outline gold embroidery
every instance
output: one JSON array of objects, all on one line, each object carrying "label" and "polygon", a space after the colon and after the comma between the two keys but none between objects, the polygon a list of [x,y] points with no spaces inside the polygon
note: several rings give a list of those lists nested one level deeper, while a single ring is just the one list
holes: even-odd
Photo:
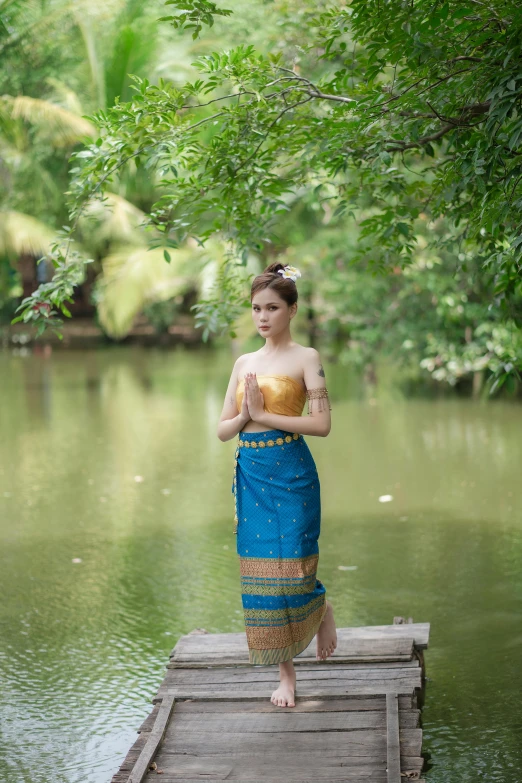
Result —
[{"label": "gold embroidery", "polygon": [[298,641],[295,641],[282,647],[264,648],[266,649],[249,647],[249,662],[252,664],[274,664],[291,659],[297,655],[306,648],[318,631],[327,609],[327,604],[325,599],[322,609],[322,613],[318,616],[314,615],[316,622],[312,624],[307,634]]},{"label": "gold embroidery", "polygon": [[245,619],[248,624],[254,626],[277,627],[281,627],[281,620],[292,623],[304,621],[318,606],[322,606],[325,597],[324,593],[318,595],[310,601],[305,606],[297,607],[286,606],[286,608],[274,610],[268,609],[245,609],[244,612]]},{"label": "gold embroidery", "polygon": [[238,444],[239,447],[254,448],[263,448],[267,446],[272,447],[275,445],[282,445],[285,441],[289,443],[293,440],[297,440],[302,437],[299,433],[294,433],[291,435],[286,435],[284,439],[281,437],[277,438],[275,441],[271,439],[267,441],[263,441],[245,440],[239,439]]},{"label": "gold embroidery", "polygon": [[315,589],[316,578],[315,574],[302,579],[292,580],[269,580],[241,578],[241,588],[242,594],[265,596],[298,595],[307,595]]},{"label": "gold embroidery", "polygon": [[246,635],[249,648],[264,650],[289,646],[307,637],[313,630],[314,634],[318,629],[324,614],[325,598],[323,593],[318,599],[319,603],[309,615],[302,620],[296,620],[282,626],[269,627],[265,626],[255,627],[249,624],[245,624]]},{"label": "gold embroidery", "polygon": [[243,577],[253,577],[268,578],[272,577],[285,578],[301,578],[315,574],[317,569],[319,554],[314,554],[301,558],[288,558],[283,559],[273,558],[240,558],[240,575]]},{"label": "gold embroidery", "polygon": [[312,411],[313,405],[313,401],[316,400],[318,401],[318,411],[321,412],[326,409],[326,403],[328,403],[329,408],[331,411],[331,406],[328,395],[328,392],[326,388],[318,388],[314,389],[307,389],[306,394],[308,402],[308,414],[310,415]]}]

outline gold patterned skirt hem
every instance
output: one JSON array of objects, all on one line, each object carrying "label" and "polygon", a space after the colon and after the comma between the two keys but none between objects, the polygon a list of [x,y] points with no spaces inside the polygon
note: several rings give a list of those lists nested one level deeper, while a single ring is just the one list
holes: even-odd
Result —
[{"label": "gold patterned skirt hem", "polygon": [[320,617],[312,629],[306,635],[303,639],[295,642],[288,646],[280,648],[262,649],[249,648],[249,663],[256,665],[276,664],[292,659],[306,648],[317,633],[323,621],[326,614],[327,608],[326,598],[325,598]]}]

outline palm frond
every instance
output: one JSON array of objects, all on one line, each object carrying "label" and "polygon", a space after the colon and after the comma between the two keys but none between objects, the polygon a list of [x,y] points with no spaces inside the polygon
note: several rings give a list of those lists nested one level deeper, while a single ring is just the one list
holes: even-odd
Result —
[{"label": "palm frond", "polygon": [[[96,246],[107,242],[112,243],[116,242],[134,245],[146,244],[144,232],[139,227],[145,216],[143,212],[126,199],[114,193],[107,193],[103,201],[93,200],[86,206],[81,223],[83,233],[89,232]],[[96,223],[94,234],[89,226],[92,221]]]},{"label": "palm frond", "polygon": [[58,99],[58,105],[62,106],[76,115],[80,116],[86,113],[83,109],[78,94],[65,83],[62,80],[55,77],[48,77],[46,81],[53,89],[55,94]]},{"label": "palm frond", "polygon": [[201,266],[202,252],[194,250],[169,250],[171,262],[166,262],[163,249],[153,249],[130,247],[123,247],[102,260],[103,270],[96,284],[96,297],[100,322],[107,333],[115,339],[121,339],[126,336],[132,327],[133,321],[146,304],[164,301],[185,292],[198,284],[198,276]]},{"label": "palm frond", "polygon": [[63,107],[49,101],[25,96],[19,96],[15,97],[4,95],[3,100],[12,105],[12,118],[19,118],[36,125],[52,136],[54,142],[57,146],[73,144],[87,137],[93,138],[97,136],[97,131],[91,123]]},{"label": "palm frond", "polygon": [[55,231],[34,217],[15,211],[0,212],[0,255],[16,258],[22,254],[28,254],[36,256],[43,256],[49,249],[50,244],[55,238]]}]

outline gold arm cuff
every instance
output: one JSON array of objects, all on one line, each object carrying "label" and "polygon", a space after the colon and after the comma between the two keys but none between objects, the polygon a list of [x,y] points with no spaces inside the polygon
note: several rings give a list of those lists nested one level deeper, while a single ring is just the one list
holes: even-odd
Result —
[{"label": "gold arm cuff", "polygon": [[314,400],[317,400],[317,408],[319,412],[323,412],[326,408],[326,403],[331,411],[331,406],[328,395],[328,390],[325,388],[317,388],[315,389],[307,389],[306,394],[308,402],[308,415],[312,413],[314,404]]}]

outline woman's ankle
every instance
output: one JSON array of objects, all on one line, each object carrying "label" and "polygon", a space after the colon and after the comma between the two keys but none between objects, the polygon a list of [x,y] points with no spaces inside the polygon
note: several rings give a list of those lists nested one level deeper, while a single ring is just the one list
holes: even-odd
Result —
[{"label": "woman's ankle", "polygon": [[295,677],[295,668],[293,663],[293,659],[282,662],[279,665],[280,678],[291,678]]}]

